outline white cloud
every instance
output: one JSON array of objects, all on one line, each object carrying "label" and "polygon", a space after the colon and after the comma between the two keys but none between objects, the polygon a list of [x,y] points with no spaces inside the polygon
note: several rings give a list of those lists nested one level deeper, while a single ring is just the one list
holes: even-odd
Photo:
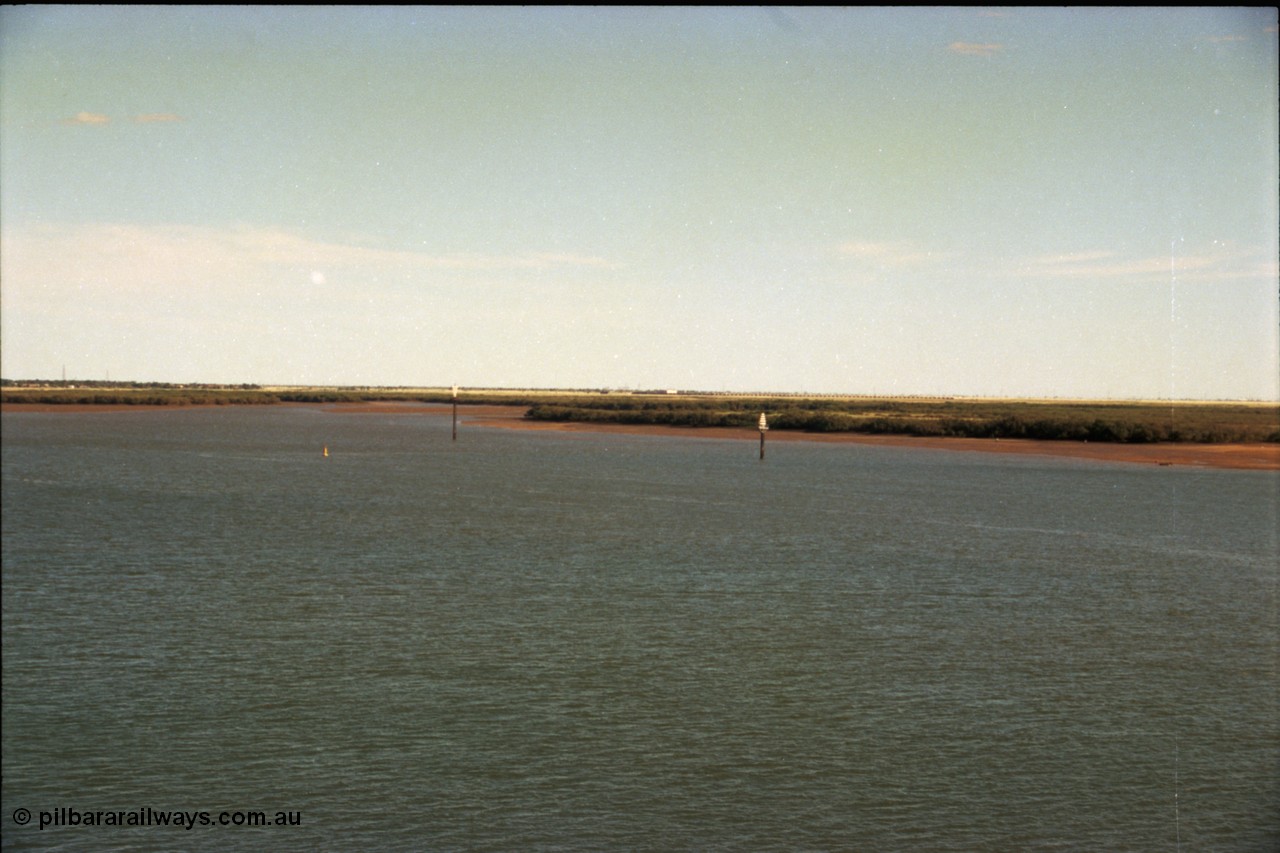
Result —
[{"label": "white cloud", "polygon": [[1025,279],[1099,281],[1167,282],[1173,280],[1190,283],[1201,283],[1280,278],[1280,262],[1264,248],[1216,242],[1191,251],[1178,246],[1167,255],[1132,255],[1110,250],[1090,250],[1008,258],[988,257],[979,248],[961,252],[933,251],[909,241],[848,241],[836,247],[836,254],[846,262],[863,270],[895,271],[910,274],[930,265],[937,268],[949,265],[988,270],[993,274]]},{"label": "white cloud", "polygon": [[[80,125],[95,126],[106,125],[112,121],[111,117],[106,114],[83,111],[70,118],[64,119],[61,123],[65,125]],[[183,117],[172,113],[145,113],[133,116],[132,121],[137,124],[172,123],[185,121]]]},{"label": "white cloud", "polygon": [[1265,278],[1274,278],[1278,275],[1277,262],[1256,249],[1216,243],[1199,251],[1186,253],[1178,249],[1166,255],[1128,256],[1112,251],[1092,251],[1038,256],[1024,259],[1011,265],[1015,274],[1054,279],[1165,281],[1207,282]]},{"label": "white cloud", "polygon": [[545,269],[575,266],[610,267],[609,263],[601,258],[572,254],[539,252],[514,255],[491,255],[475,253],[435,253],[377,248],[353,244],[315,241],[283,230],[257,229],[225,232],[210,232],[207,236],[222,245],[226,250],[240,254],[257,262],[294,265],[399,267],[482,271],[488,270]]},{"label": "white cloud", "polygon": [[73,117],[63,121],[63,124],[74,125],[86,125],[93,126],[106,124],[110,122],[110,117],[104,114],[88,112],[83,111],[78,113]]},{"label": "white cloud", "polygon": [[945,254],[925,249],[909,242],[884,242],[850,241],[839,245],[836,250],[840,256],[857,261],[874,264],[878,266],[900,268],[943,259]]},{"label": "white cloud", "polygon": [[1083,264],[1115,258],[1117,254],[1113,251],[1098,250],[1091,251],[1045,255],[1030,259],[1031,264],[1047,266]]},{"label": "white cloud", "polygon": [[[112,375],[157,376],[244,376],[238,382],[285,376],[327,381],[336,365],[351,376],[395,384],[423,369],[423,363],[464,365],[470,357],[463,342],[481,340],[496,330],[495,349],[531,347],[525,328],[548,329],[560,337],[600,310],[619,290],[600,285],[613,276],[609,262],[587,254],[530,251],[510,255],[405,251],[351,243],[318,241],[279,229],[98,225],[0,228],[0,281],[3,287],[2,343],[6,367],[21,375],[46,375],[67,357],[112,365]],[[522,355],[508,361],[532,364],[536,359]],[[569,338],[565,346],[580,346],[582,339]]]},{"label": "white cloud", "polygon": [[1004,45],[996,43],[975,43],[961,42],[957,41],[950,44],[948,48],[951,52],[963,55],[978,56],[992,56],[1003,50]]},{"label": "white cloud", "polygon": [[220,229],[182,226],[88,225],[80,226],[46,226],[3,233],[4,276],[7,294],[35,280],[53,287],[87,287],[108,286],[117,291],[143,291],[208,285],[212,281],[234,286],[236,282],[260,281],[284,269],[297,269],[317,283],[327,282],[334,271],[357,269],[372,275],[429,270],[454,271],[460,273],[612,267],[605,259],[569,253],[535,252],[512,255],[490,255],[475,253],[433,253],[380,248],[346,243],[317,241],[279,229],[243,228]]}]

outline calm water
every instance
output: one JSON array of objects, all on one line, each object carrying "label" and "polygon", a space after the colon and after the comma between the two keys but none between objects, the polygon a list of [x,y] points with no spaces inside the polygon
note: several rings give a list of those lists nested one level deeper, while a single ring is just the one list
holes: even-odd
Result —
[{"label": "calm water", "polygon": [[[516,432],[463,427],[455,445],[447,416],[366,415],[284,407],[3,416],[3,844],[6,849],[253,850],[1280,850],[1280,736],[1276,474],[1147,467],[776,441],[761,464],[755,442]],[[251,811],[300,813],[301,825],[266,827],[17,826],[16,811]]]}]

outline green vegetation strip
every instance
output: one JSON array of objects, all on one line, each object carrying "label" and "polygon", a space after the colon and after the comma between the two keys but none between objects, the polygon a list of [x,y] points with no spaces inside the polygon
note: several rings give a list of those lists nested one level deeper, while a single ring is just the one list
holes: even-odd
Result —
[{"label": "green vegetation strip", "polygon": [[754,428],[760,412],[767,412],[770,429],[828,433],[843,432],[941,437],[1006,438],[1144,443],[1163,442],[1239,443],[1280,441],[1280,406],[1221,403],[1194,404],[1038,402],[1034,401],[769,398],[676,398],[671,400],[622,397],[597,401],[558,401],[532,405],[527,418],[550,421]]},{"label": "green vegetation strip", "polygon": [[[771,429],[827,433],[852,433],[1144,443],[1159,442],[1235,443],[1280,442],[1280,405],[1241,403],[1158,403],[823,397],[573,392],[542,390],[514,391],[495,389],[463,391],[459,403],[528,407],[526,418],[542,421],[660,425],[754,429],[760,412],[767,412]],[[0,403],[155,405],[170,406],[295,403],[420,402],[445,403],[453,399],[449,389],[351,388],[268,389],[255,386],[177,386],[158,384],[83,384],[72,387],[50,382],[41,387],[5,382]]]},{"label": "green vegetation strip", "polygon": [[[0,388],[0,404],[82,405],[193,406],[226,405],[264,405],[284,403],[321,403],[325,404],[378,402],[447,403],[453,399],[450,389],[307,387],[286,388],[249,385],[169,385],[161,383],[115,383],[95,382],[61,383],[54,381],[37,384],[4,380]],[[513,391],[495,390],[468,390],[459,394],[459,404],[479,405],[530,406],[550,400],[577,400],[577,395],[553,391]]]}]

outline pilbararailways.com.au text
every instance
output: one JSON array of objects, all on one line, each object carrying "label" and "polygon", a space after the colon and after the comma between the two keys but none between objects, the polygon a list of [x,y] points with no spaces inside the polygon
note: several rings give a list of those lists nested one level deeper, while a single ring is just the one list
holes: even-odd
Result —
[{"label": "pilbararailways.com.au text", "polygon": [[[197,826],[247,827],[300,826],[302,821],[301,811],[223,811],[219,812],[199,811],[172,811],[154,810],[149,807],[130,810],[82,810],[66,807],[45,811],[39,811],[34,814],[39,830],[63,827],[181,827],[189,830]],[[31,823],[33,815],[29,810],[20,807],[13,812],[14,822],[21,826]]]}]

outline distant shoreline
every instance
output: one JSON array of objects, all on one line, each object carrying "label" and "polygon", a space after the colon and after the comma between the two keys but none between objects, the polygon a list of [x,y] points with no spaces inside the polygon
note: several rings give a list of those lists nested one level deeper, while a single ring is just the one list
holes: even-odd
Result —
[{"label": "distant shoreline", "polygon": [[[767,442],[818,442],[939,451],[959,451],[1041,456],[1115,463],[1239,470],[1280,470],[1280,445],[1272,443],[1241,443],[1201,444],[1185,442],[1141,444],[1093,442],[861,434],[857,433],[820,433],[778,430],[769,432]],[[758,432],[742,428],[540,421],[526,419],[526,406],[460,404],[459,413],[462,424],[475,427],[575,433],[596,433],[718,439],[756,443]],[[272,405],[315,408],[346,414],[448,415],[452,410],[449,404],[405,401],[383,402],[374,401],[357,403],[281,403]],[[177,411],[218,406],[184,406],[101,404],[4,403],[0,411],[68,414],[139,411]]]},{"label": "distant shoreline", "polygon": [[[836,443],[940,451],[960,451],[1057,457],[1119,463],[1242,470],[1280,470],[1280,445],[1262,443],[1252,444],[1203,444],[1181,443],[1135,444],[1015,439],[998,439],[893,435],[871,435],[855,433],[810,433],[794,431],[770,431],[765,441]],[[758,442],[758,432],[732,428],[531,421],[518,414],[496,414],[467,418],[467,422],[477,426],[508,429],[687,437]],[[519,413],[521,407],[508,407]]]}]

